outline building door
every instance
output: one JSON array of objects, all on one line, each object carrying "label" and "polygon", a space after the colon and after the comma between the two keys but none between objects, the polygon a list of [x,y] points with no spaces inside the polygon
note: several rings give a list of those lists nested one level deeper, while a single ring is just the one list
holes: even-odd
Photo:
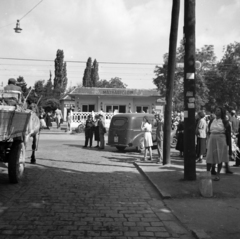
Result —
[{"label": "building door", "polygon": [[95,111],[95,105],[89,105],[89,112]]}]

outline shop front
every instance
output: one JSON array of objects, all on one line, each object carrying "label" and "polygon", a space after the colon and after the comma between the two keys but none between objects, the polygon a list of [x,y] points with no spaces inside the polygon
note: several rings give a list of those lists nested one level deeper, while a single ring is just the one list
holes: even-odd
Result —
[{"label": "shop front", "polygon": [[[74,101],[74,107],[72,107],[74,112],[80,115],[84,115],[84,120],[87,114],[94,112],[97,113],[101,111],[106,115],[110,115],[116,113],[141,113],[143,112],[148,113],[152,113],[158,111],[164,111],[164,102],[161,98],[157,90],[133,89],[106,88],[96,88],[80,87],[75,89],[69,93],[69,97]],[[67,110],[63,110],[64,112]]]}]

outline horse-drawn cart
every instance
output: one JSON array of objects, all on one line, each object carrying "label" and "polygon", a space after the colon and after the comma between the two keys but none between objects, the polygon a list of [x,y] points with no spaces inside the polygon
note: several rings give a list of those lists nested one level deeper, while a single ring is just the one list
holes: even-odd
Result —
[{"label": "horse-drawn cart", "polygon": [[9,179],[11,183],[18,183],[23,175],[25,164],[25,148],[24,139],[26,134],[27,128],[31,114],[32,113],[21,111],[17,111],[16,106],[0,105],[0,162],[7,163],[8,165],[8,171]]}]

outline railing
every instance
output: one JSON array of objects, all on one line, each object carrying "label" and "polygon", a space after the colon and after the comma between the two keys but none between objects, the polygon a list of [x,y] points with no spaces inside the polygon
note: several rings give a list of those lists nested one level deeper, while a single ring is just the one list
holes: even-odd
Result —
[{"label": "railing", "polygon": [[[98,113],[88,112],[71,112],[71,121],[70,128],[73,129],[77,128],[81,123],[84,125],[87,119],[88,115],[93,115],[93,119],[95,115],[98,115]],[[115,113],[103,113],[103,115],[105,119],[105,124],[106,128],[109,128],[111,120],[114,114]]]}]

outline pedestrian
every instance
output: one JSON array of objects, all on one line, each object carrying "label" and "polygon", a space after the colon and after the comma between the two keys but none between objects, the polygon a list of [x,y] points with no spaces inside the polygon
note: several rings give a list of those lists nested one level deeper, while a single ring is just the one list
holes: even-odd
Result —
[{"label": "pedestrian", "polygon": [[57,127],[58,128],[60,128],[61,121],[63,118],[61,110],[60,111],[59,106],[55,111],[55,116]]},{"label": "pedestrian", "polygon": [[68,130],[71,134],[71,121],[72,123],[71,109],[68,113],[67,118],[67,127],[66,132],[68,132]]},{"label": "pedestrian", "polygon": [[[231,127],[229,123],[226,119],[226,111],[221,107],[217,107],[215,111],[216,118],[210,121],[208,127],[208,131],[210,135],[208,145],[208,149],[206,158],[207,166],[207,171],[211,171],[211,169],[215,168],[215,164],[217,164],[217,170],[215,178],[212,180],[217,181],[221,180],[220,179],[220,174],[222,167],[222,163],[225,162],[226,168],[226,173],[232,174],[232,173],[229,169],[229,164],[228,166],[229,159],[229,155],[231,155],[232,154],[231,149]],[[216,172],[212,171],[213,175]]]},{"label": "pedestrian", "polygon": [[99,149],[104,149],[105,147],[105,143],[104,134],[106,133],[105,122],[104,118],[102,114],[99,114],[99,119],[98,123],[99,129],[99,133],[100,145]]},{"label": "pedestrian", "polygon": [[43,109],[42,108],[39,115],[40,123],[40,128],[43,129],[47,127],[46,125],[45,118],[45,113]]},{"label": "pedestrian", "polygon": [[52,125],[52,113],[51,112],[47,112],[45,116],[46,128],[46,129],[50,130],[50,128]]},{"label": "pedestrian", "polygon": [[84,147],[85,149],[88,145],[88,142],[91,144],[88,146],[92,147],[93,132],[94,128],[94,124],[92,115],[88,115],[85,125],[85,143]]},{"label": "pedestrian", "polygon": [[238,149],[236,153],[235,161],[235,165],[232,166],[237,167],[239,167],[240,165],[240,126],[239,124],[238,134],[236,135],[237,139],[237,147]]},{"label": "pedestrian", "polygon": [[148,160],[147,159],[147,150],[149,151],[150,159],[151,161],[152,159],[152,149],[151,147],[153,146],[152,137],[152,125],[151,125],[147,116],[144,116],[143,119],[141,127],[141,130],[144,131],[144,161]]},{"label": "pedestrian", "polygon": [[184,115],[182,114],[180,114],[180,120],[176,130],[177,138],[176,150],[180,151],[180,157],[183,157],[184,147]]},{"label": "pedestrian", "polygon": [[198,163],[202,163],[203,157],[205,154],[206,156],[206,148],[207,130],[207,123],[205,119],[205,115],[204,111],[199,111],[198,114],[198,123],[196,127],[196,129],[197,143],[196,152],[197,158],[196,162]]},{"label": "pedestrian", "polygon": [[232,126],[232,131],[233,135],[237,136],[238,134],[238,132],[240,124],[238,119],[237,118],[236,111],[234,110],[232,110],[231,113],[230,121]]},{"label": "pedestrian", "polygon": [[95,120],[94,125],[95,123],[94,132],[94,138],[97,143],[97,146],[96,144],[95,148],[99,148],[100,137],[99,134],[99,124],[98,126],[99,122],[99,115],[95,115]]},{"label": "pedestrian", "polygon": [[161,113],[155,115],[156,123],[156,138],[157,144],[158,158],[157,163],[162,163],[163,159],[163,154],[162,150],[163,142],[163,126],[164,128],[163,114]]}]

